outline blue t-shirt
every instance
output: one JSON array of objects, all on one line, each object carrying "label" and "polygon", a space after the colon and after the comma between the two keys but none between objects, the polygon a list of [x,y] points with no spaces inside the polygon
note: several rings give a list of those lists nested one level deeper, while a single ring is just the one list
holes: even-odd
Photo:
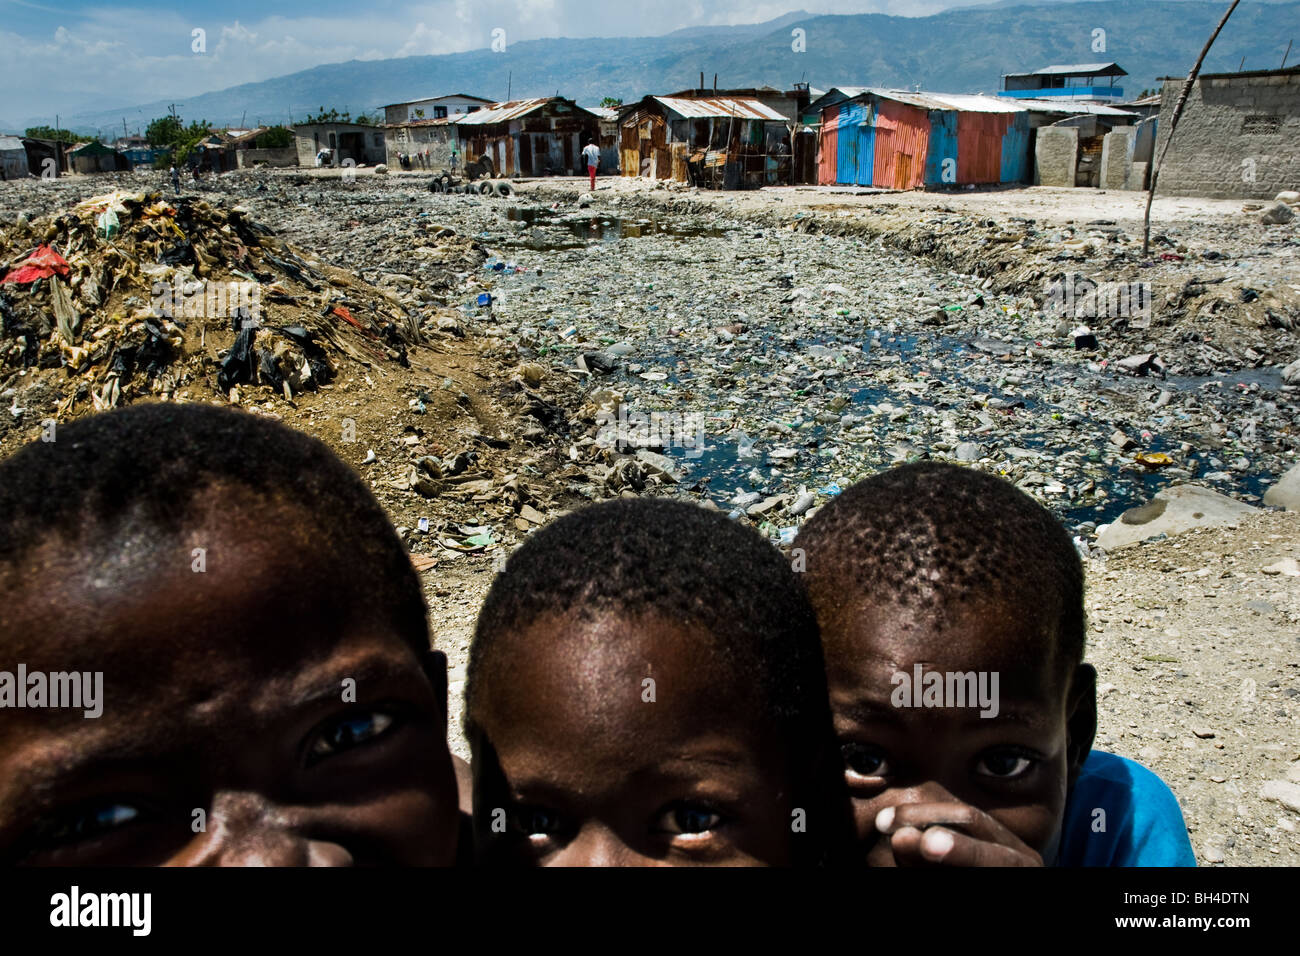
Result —
[{"label": "blue t-shirt", "polygon": [[1056,867],[1172,867],[1197,865],[1178,800],[1157,774],[1133,761],[1117,755],[1093,750],[1088,756],[1067,800]]}]

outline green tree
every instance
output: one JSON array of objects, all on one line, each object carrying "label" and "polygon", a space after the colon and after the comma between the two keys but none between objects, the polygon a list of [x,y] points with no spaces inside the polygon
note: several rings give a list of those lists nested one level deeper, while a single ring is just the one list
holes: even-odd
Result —
[{"label": "green tree", "polygon": [[622,106],[623,102],[621,98],[609,97],[604,97],[598,105],[602,108],[617,108]]},{"label": "green tree", "polygon": [[293,144],[293,134],[289,129],[283,126],[273,126],[257,136],[254,141],[254,148],[260,149],[283,148]]},{"label": "green tree", "polygon": [[307,124],[332,123],[340,122],[344,121],[337,109],[331,109],[327,111],[322,105],[318,110],[316,114],[309,114],[303,122]]},{"label": "green tree", "polygon": [[77,136],[68,129],[58,129],[48,126],[37,126],[25,129],[25,136],[36,139],[52,140],[67,143],[73,143],[79,141]]},{"label": "green tree", "polygon": [[145,133],[145,138],[150,145],[156,147],[166,147],[174,145],[183,132],[183,127],[179,118],[171,115],[167,115],[155,119],[148,124]]},{"label": "green tree", "polygon": [[334,123],[352,123],[371,126],[379,125],[381,121],[376,113],[373,117],[363,112],[354,119],[348,110],[341,112],[334,108],[326,110],[322,105],[315,114],[310,114],[303,120],[303,124]]},{"label": "green tree", "polygon": [[182,164],[186,163],[202,141],[207,138],[211,131],[211,127],[206,120],[192,122],[182,130],[173,144],[176,164]]}]

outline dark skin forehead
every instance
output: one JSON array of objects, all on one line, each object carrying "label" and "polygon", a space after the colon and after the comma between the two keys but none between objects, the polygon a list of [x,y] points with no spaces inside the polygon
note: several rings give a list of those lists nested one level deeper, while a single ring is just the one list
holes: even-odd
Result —
[{"label": "dark skin forehead", "polygon": [[[756,690],[731,672],[703,631],[659,619],[602,616],[590,621],[551,617],[538,620],[494,650],[471,720],[491,738],[536,755],[538,770],[557,779],[564,776],[585,790],[633,770],[679,748],[684,741],[697,741],[752,752],[769,735]],[[645,679],[654,680],[655,702],[643,701]],[[583,740],[582,753],[573,753],[569,742]]]},{"label": "dark skin forehead", "polygon": [[[456,805],[445,741],[445,704],[418,654],[378,609],[368,610],[350,598],[358,569],[311,548],[310,518],[304,510],[251,502],[229,492],[200,499],[186,530],[174,539],[139,529],[107,551],[46,540],[29,559],[25,576],[0,603],[0,669],[103,672],[102,717],[88,720],[78,710],[14,710],[0,724],[0,847],[44,810],[99,795],[107,785],[205,808],[223,792],[255,793],[265,806],[288,808],[280,816],[320,817],[320,827],[351,834],[344,842],[355,857],[383,857],[407,829],[429,863],[448,853],[444,801]],[[302,747],[318,726],[344,713],[343,680],[355,680],[357,711],[380,701],[400,702],[401,728],[368,749],[357,748],[308,770]],[[334,771],[350,767],[354,779],[364,767],[373,783],[342,790]],[[309,809],[345,796],[354,804],[331,817]],[[410,772],[393,772],[391,757],[404,748],[414,751]],[[204,548],[204,571],[196,570],[194,548]]]},{"label": "dark skin forehead", "polygon": [[[793,788],[784,741],[775,722],[764,714],[760,689],[736,672],[717,652],[711,637],[700,628],[648,615],[631,619],[601,614],[592,619],[549,616],[497,640],[466,722],[479,745],[475,755],[476,794],[491,802],[500,799],[559,808],[575,821],[601,820],[615,830],[640,827],[639,806],[653,813],[662,793],[742,805],[757,819],[735,831],[739,854],[746,862],[789,862],[789,802]],[[499,795],[488,775],[497,766],[501,774]],[[654,702],[644,700],[647,679],[654,680]]]},{"label": "dark skin forehead", "polygon": [[884,601],[832,606],[816,602],[828,676],[831,687],[877,688],[888,701],[891,674],[919,663],[928,669],[951,671],[998,672],[1002,696],[1024,701],[1035,710],[1051,713],[1064,702],[1068,671],[1059,661],[1058,640],[1051,624],[1030,610],[1009,607],[992,599],[931,609]]}]

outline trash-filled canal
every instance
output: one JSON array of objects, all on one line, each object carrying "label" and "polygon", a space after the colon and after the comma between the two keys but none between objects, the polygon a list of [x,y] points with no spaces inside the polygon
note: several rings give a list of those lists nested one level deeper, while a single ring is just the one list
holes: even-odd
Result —
[{"label": "trash-filled canal", "polygon": [[[650,473],[688,495],[761,520],[770,535],[790,540],[804,511],[859,478],[894,463],[928,457],[980,463],[1036,495],[1084,537],[1171,482],[1191,479],[1247,501],[1256,501],[1280,464],[1268,451],[1273,430],[1294,425],[1294,396],[1281,394],[1281,376],[1267,368],[1223,376],[1133,375],[1120,369],[1102,334],[1097,350],[1079,351],[1059,318],[1042,312],[1041,298],[993,296],[979,279],[945,272],[863,240],[740,225],[649,219],[512,207],[478,237],[496,255],[486,263],[492,303],[466,302],[466,312],[516,342],[521,359],[580,377],[598,414],[597,447],[636,453]],[[615,491],[626,476],[612,467],[604,477]],[[593,453],[579,441],[571,452],[576,461]]]}]

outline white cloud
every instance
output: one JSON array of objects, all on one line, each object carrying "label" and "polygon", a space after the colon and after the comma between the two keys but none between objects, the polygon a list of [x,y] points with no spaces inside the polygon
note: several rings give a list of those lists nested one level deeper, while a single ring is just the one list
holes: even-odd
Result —
[{"label": "white cloud", "polygon": [[[183,97],[274,77],[332,62],[455,52],[489,47],[493,28],[504,27],[509,44],[545,37],[649,36],[667,33],[684,27],[760,22],[802,5],[799,0],[657,0],[653,3],[626,3],[613,0],[416,0],[378,15],[360,3],[355,14],[287,16],[274,13],[253,21],[223,21],[218,13],[194,18],[172,10],[115,6],[82,10],[77,20],[52,11],[44,35],[26,36],[0,31],[0,48],[11,115],[96,110],[168,96]],[[928,13],[925,4],[944,5],[941,0],[821,0],[814,5],[822,12]],[[200,56],[191,51],[191,30],[205,29],[208,50]]]}]

